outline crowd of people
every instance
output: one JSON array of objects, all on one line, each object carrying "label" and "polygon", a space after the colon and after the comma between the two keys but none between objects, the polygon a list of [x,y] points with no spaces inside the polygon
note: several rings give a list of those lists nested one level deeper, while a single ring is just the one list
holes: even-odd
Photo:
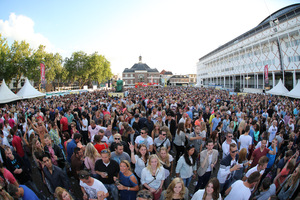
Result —
[{"label": "crowd of people", "polygon": [[[210,88],[178,87],[128,89],[128,97],[109,97],[107,91],[99,91],[18,101],[0,106],[0,199],[22,199],[26,200],[47,199],[70,200],[75,199],[152,200],[209,200],[230,199],[282,200],[299,198],[300,167],[299,163],[300,103],[297,99],[259,94],[237,95],[224,90],[218,90]],[[73,191],[72,179],[81,191]],[[32,180],[33,172],[38,175],[39,182]],[[47,191],[40,190],[43,183]]]}]

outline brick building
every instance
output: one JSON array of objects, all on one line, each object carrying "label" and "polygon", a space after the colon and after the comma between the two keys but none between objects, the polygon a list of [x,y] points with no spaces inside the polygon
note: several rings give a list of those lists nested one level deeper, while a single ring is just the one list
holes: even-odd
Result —
[{"label": "brick building", "polygon": [[140,55],[139,60],[139,62],[134,64],[130,69],[126,68],[124,70],[122,74],[122,78],[124,82],[124,85],[128,87],[129,86],[133,86],[137,83],[141,82],[146,84],[149,83],[155,83],[159,84],[160,80],[160,75],[159,71],[155,68],[154,69],[149,67],[146,63],[142,63],[142,58]]}]

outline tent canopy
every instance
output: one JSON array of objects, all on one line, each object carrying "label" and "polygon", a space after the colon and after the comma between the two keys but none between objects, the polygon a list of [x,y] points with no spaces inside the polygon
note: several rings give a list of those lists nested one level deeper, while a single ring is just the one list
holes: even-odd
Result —
[{"label": "tent canopy", "polygon": [[26,99],[40,97],[44,96],[47,94],[42,93],[37,90],[32,86],[27,78],[26,78],[24,86],[21,88],[17,94],[17,95],[23,99]]},{"label": "tent canopy", "polygon": [[0,89],[0,104],[7,103],[17,100],[21,99],[20,98],[20,97],[15,94],[10,90],[6,84],[4,79],[3,79]]},{"label": "tent canopy", "polygon": [[300,99],[300,80],[299,78],[297,85],[288,93],[284,95],[292,98],[296,98]]},{"label": "tent canopy", "polygon": [[284,85],[281,79],[280,79],[277,85],[270,90],[268,91],[266,91],[266,93],[276,95],[282,95],[280,96],[287,94],[289,92]]}]

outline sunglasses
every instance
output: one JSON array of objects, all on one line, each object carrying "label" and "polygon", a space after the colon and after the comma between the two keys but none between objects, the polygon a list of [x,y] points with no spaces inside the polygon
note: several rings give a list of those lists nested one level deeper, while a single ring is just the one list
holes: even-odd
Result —
[{"label": "sunglasses", "polygon": [[108,153],[108,151],[109,150],[105,149],[100,152],[102,153]]},{"label": "sunglasses", "polygon": [[162,136],[166,136],[166,134],[161,134]]},{"label": "sunglasses", "polygon": [[141,134],[146,134],[146,132],[141,132]]},{"label": "sunglasses", "polygon": [[238,152],[238,150],[237,150],[233,151],[231,152],[234,153]]},{"label": "sunglasses", "polygon": [[232,138],[234,136],[229,136],[227,137]]},{"label": "sunglasses", "polygon": [[136,196],[140,198],[144,198],[148,199],[152,198],[152,196],[148,194],[139,194]]},{"label": "sunglasses", "polygon": [[120,140],[120,138],[115,138],[115,140]]}]

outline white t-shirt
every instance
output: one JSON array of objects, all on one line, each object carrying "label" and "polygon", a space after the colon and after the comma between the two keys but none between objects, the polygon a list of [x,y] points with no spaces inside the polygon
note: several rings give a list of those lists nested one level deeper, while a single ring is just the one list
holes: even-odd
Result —
[{"label": "white t-shirt", "polygon": [[[246,174],[245,175],[247,178],[253,173],[257,171],[258,171],[258,165],[256,165],[256,166],[248,170]],[[263,174],[265,170],[261,170],[259,173],[262,175]]]},{"label": "white t-shirt", "polygon": [[269,127],[271,128],[268,129],[269,134],[270,132],[269,138],[269,142],[273,142],[271,141],[275,138],[277,130],[277,127],[274,127],[273,125]]},{"label": "white t-shirt", "polygon": [[149,136],[146,137],[148,138],[144,138],[140,135],[141,136],[137,136],[137,138],[135,140],[135,144],[142,145],[140,144],[144,144],[148,147],[146,148],[149,149],[150,145],[153,145],[153,139]]},{"label": "white t-shirt", "polygon": [[[108,138],[105,136],[103,136],[103,139],[102,137],[101,142],[105,142],[106,144],[110,143],[108,141]],[[96,135],[92,136],[91,141],[92,143],[94,140],[94,136]]]},{"label": "white t-shirt", "polygon": [[[83,123],[81,130],[84,131],[88,131],[88,120],[86,119],[82,119],[82,125]],[[84,128],[84,126],[85,126],[85,127]]]},{"label": "white t-shirt", "polygon": [[[193,196],[191,200],[202,200],[203,198],[203,194],[204,196],[205,189],[201,189],[197,191]],[[221,194],[219,194],[219,196],[218,200],[222,200]],[[212,198],[211,200],[213,200]]]},{"label": "white t-shirt", "polygon": [[239,180],[238,180],[232,184],[231,187],[232,188],[229,194],[225,198],[224,200],[248,200],[250,198],[251,194],[251,190],[244,185],[243,181]]},{"label": "white t-shirt", "polygon": [[240,147],[239,150],[244,149],[242,148],[246,148],[247,150],[247,154],[248,152],[249,146],[252,145],[252,137],[248,135],[241,135],[239,138]]},{"label": "white t-shirt", "polygon": [[[106,193],[108,193],[108,192],[106,188],[102,182],[96,179],[94,179],[94,182],[92,186],[88,186],[88,185],[84,183],[80,180],[80,186],[84,188],[85,191],[88,195],[90,200],[91,199],[98,199],[97,194],[97,192],[102,191]],[[106,200],[106,198],[104,199]]]},{"label": "white t-shirt", "polygon": [[[223,158],[227,156],[228,154],[229,156],[230,144],[228,144],[226,140],[225,140],[222,145],[223,154]],[[232,138],[231,143],[235,143],[236,145],[235,139],[234,141]]]},{"label": "white t-shirt", "polygon": [[137,155],[135,155],[135,161],[136,159],[135,168],[135,172],[139,178],[141,178],[141,174],[143,169],[146,167],[145,162],[141,159],[143,158],[141,158]]}]

